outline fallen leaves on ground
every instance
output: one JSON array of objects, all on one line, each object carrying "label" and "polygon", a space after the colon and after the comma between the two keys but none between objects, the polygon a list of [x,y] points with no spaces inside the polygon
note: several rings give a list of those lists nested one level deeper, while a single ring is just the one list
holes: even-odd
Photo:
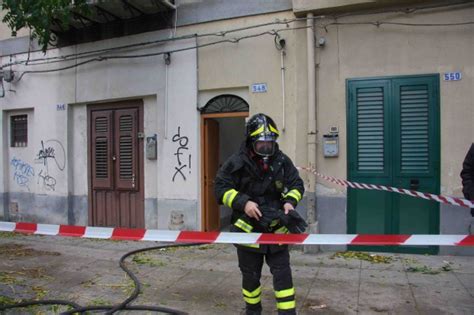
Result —
[{"label": "fallen leaves on ground", "polygon": [[392,262],[394,258],[390,256],[386,256],[364,252],[347,251],[345,252],[338,252],[331,256],[330,259],[338,258],[351,259],[356,259],[361,260],[368,261],[372,263],[382,263],[387,264]]}]

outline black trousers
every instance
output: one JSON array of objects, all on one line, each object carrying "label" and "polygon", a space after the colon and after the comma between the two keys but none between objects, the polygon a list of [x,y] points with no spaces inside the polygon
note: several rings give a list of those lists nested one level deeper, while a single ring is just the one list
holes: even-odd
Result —
[{"label": "black trousers", "polygon": [[278,314],[296,314],[295,309],[295,291],[293,286],[290,262],[290,258],[288,248],[272,253],[269,249],[264,253],[245,250],[237,247],[239,265],[242,275],[242,286],[244,299],[246,303],[246,308],[247,314],[260,314],[262,309],[261,300],[261,285],[260,281],[263,264],[265,260],[273,276],[273,285],[277,304]]}]

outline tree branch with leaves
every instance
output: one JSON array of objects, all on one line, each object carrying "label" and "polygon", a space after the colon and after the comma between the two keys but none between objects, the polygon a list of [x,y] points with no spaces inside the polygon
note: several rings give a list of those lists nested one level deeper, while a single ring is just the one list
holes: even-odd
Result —
[{"label": "tree branch with leaves", "polygon": [[31,37],[37,40],[43,52],[46,52],[47,48],[53,44],[56,38],[52,30],[53,26],[56,25],[63,29],[68,29],[73,16],[74,12],[84,15],[90,14],[90,10],[86,0],[3,0],[2,5],[2,10],[7,11],[2,22],[8,25],[12,32],[12,36],[16,36],[18,31],[23,28],[27,28],[31,30]]}]

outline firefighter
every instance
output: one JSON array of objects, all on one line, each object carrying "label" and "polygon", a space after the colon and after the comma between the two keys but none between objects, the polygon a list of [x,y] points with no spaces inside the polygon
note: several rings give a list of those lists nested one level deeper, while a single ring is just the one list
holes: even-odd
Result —
[{"label": "firefighter", "polygon": [[[231,231],[243,232],[288,233],[288,229],[278,218],[283,211],[286,216],[290,213],[300,219],[298,226],[305,228],[306,224],[297,213],[295,208],[302,198],[304,191],[304,184],[290,158],[281,151],[276,142],[279,132],[275,123],[269,116],[260,113],[251,117],[246,124],[246,139],[242,144],[239,151],[230,157],[222,166],[217,174],[215,182],[215,193],[219,203],[233,209]],[[273,284],[278,314],[296,314],[295,291],[292,280],[289,251],[287,245],[234,244],[237,248],[238,263],[242,274],[242,292],[246,307],[246,314],[261,314],[262,309],[261,300],[262,287],[260,281],[264,258],[273,276]]]}]

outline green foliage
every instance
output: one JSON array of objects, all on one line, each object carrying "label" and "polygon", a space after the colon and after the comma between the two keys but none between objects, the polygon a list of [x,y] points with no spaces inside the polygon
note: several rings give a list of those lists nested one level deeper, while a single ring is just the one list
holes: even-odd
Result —
[{"label": "green foliage", "polygon": [[31,31],[31,37],[37,39],[42,48],[44,53],[51,44],[55,37],[51,30],[53,25],[57,25],[62,29],[68,29],[71,20],[74,12],[84,15],[88,15],[90,11],[86,0],[3,0],[2,6],[2,10],[6,11],[2,22],[8,25],[12,32],[12,36],[16,36],[18,31],[23,28],[29,28]]},{"label": "green foliage", "polygon": [[365,252],[345,251],[347,252],[338,252],[331,256],[330,259],[333,259],[337,257],[347,259],[355,259],[368,261],[372,263],[382,263],[387,264],[392,262],[393,258],[389,256],[378,255],[376,254],[372,254]]},{"label": "green foliage", "polygon": [[416,272],[425,274],[434,275],[438,274],[442,272],[448,272],[453,270],[452,263],[448,262],[445,262],[443,266],[439,268],[435,268],[429,267],[425,265],[421,266],[409,266],[406,270],[406,271],[415,273]]},{"label": "green foliage", "polygon": [[0,306],[9,305],[17,303],[18,301],[15,300],[11,298],[6,296],[0,295]]}]

